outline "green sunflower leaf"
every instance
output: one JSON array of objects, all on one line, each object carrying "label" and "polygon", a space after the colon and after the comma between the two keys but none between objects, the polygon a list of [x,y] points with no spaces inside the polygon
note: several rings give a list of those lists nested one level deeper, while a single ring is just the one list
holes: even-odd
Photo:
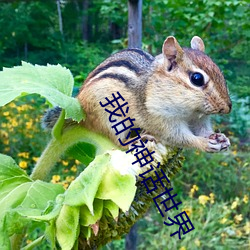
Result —
[{"label": "green sunflower leaf", "polygon": [[0,107],[10,102],[16,98],[23,95],[32,94],[36,93],[46,98],[49,103],[53,106],[58,106],[64,109],[66,114],[64,118],[71,118],[74,120],[78,121],[78,122],[84,118],[84,114],[81,106],[79,102],[76,98],[70,97],[72,96],[74,81],[73,77],[70,71],[64,67],[60,65],[49,65],[45,66],[33,65],[22,61],[22,65],[11,68],[4,68],[2,72],[0,72]]}]

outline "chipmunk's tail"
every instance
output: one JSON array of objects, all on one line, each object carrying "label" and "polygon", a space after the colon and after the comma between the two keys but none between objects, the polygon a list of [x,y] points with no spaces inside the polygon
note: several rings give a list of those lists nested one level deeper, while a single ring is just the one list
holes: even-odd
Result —
[{"label": "chipmunk's tail", "polygon": [[52,129],[56,123],[61,113],[62,109],[60,107],[56,106],[56,107],[49,109],[46,111],[45,111],[44,115],[41,120],[42,128],[46,130],[52,130]]}]

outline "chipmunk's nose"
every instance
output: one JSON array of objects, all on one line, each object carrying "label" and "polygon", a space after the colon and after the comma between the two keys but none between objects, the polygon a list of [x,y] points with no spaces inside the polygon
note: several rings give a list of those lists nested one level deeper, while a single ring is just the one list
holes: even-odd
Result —
[{"label": "chipmunk's nose", "polygon": [[230,113],[230,112],[232,108],[232,103],[230,100],[224,107],[219,110],[219,113],[223,114],[227,114]]}]

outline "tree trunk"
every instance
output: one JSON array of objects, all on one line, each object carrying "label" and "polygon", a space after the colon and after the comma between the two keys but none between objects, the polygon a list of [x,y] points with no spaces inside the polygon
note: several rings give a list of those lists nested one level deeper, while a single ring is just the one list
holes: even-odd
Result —
[{"label": "tree trunk", "polygon": [[128,16],[129,14],[128,23],[128,47],[131,48],[141,48],[142,46],[142,0],[129,0],[128,3]]},{"label": "tree trunk", "polygon": [[59,29],[62,36],[63,36],[63,26],[62,17],[60,4],[60,0],[57,0],[57,9],[58,13],[59,25]]},{"label": "tree trunk", "polygon": [[[141,48],[142,46],[142,0],[128,0],[128,16],[129,14],[128,21],[128,48]],[[125,245],[126,250],[136,250],[137,232],[137,225],[135,224],[127,235],[126,238],[126,247]]]}]

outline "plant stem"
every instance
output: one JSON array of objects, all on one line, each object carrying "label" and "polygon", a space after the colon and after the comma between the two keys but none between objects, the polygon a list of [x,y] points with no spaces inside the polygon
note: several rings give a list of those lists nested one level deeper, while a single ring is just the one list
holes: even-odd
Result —
[{"label": "plant stem", "polygon": [[20,250],[24,236],[25,236],[26,227],[22,230],[24,231],[20,234],[14,234],[10,239],[11,245],[11,249],[14,250]]},{"label": "plant stem", "polygon": [[[36,165],[34,168],[32,173],[30,177],[34,180],[40,179],[41,180],[45,180],[48,178],[49,174],[61,156],[68,148],[76,143],[80,142],[84,142],[92,144],[96,147],[96,155],[101,154],[108,150],[115,149],[119,148],[108,139],[97,133],[91,131],[79,125],[76,125],[63,130],[63,135],[52,138],[43,152]],[[21,246],[22,241],[25,235],[26,227],[21,234],[16,234],[12,236],[11,241],[11,249],[15,250],[19,250]]]},{"label": "plant stem", "polygon": [[97,151],[96,152],[96,156],[103,153],[107,150],[115,149],[119,148],[108,139],[97,133],[91,131],[81,126],[76,125],[71,127],[64,130],[60,138],[52,138],[44,151],[38,161],[30,177],[34,180],[40,179],[41,180],[46,180],[46,179],[58,160],[59,160],[62,154],[71,146],[79,142],[84,142],[89,143],[95,146]]}]

